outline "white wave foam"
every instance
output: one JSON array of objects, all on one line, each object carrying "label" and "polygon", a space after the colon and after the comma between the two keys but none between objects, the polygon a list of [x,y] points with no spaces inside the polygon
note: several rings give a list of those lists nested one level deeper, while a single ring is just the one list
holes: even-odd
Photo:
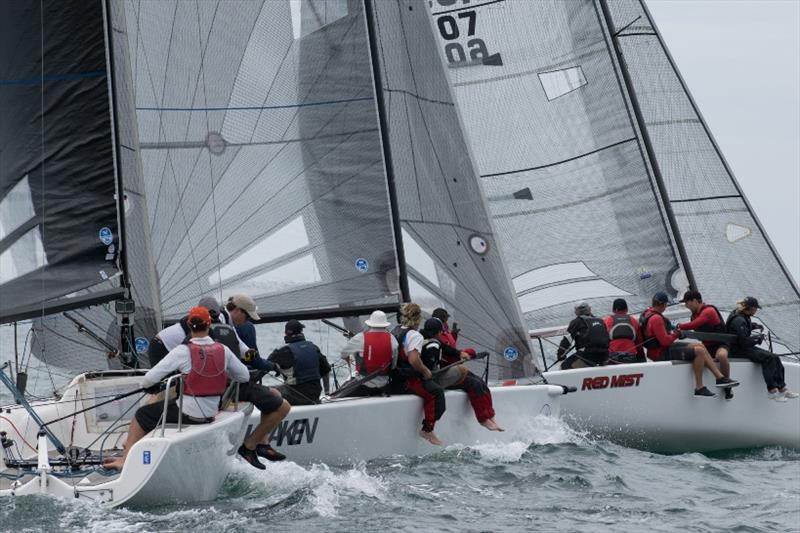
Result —
[{"label": "white wave foam", "polygon": [[354,496],[359,497],[365,496],[384,501],[386,489],[383,480],[367,473],[364,465],[337,472],[332,470],[326,465],[316,464],[306,468],[289,461],[268,463],[266,471],[259,471],[240,462],[236,464],[234,471],[245,476],[251,481],[260,485],[279,500],[298,490],[310,490],[313,510],[322,517],[335,517],[342,497]]}]

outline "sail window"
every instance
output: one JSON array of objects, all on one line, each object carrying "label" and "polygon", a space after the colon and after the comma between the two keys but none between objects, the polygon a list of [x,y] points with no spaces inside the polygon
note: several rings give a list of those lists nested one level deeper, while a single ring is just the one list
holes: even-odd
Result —
[{"label": "sail window", "polygon": [[47,263],[38,227],[34,227],[17,240],[7,249],[0,254],[0,285],[31,272],[46,265]]},{"label": "sail window", "polygon": [[604,297],[618,297],[631,296],[631,294],[603,280],[588,280],[548,287],[522,295],[518,298],[523,314],[559,304]]},{"label": "sail window", "polygon": [[592,278],[597,276],[582,262],[570,262],[542,267],[525,273],[513,279],[514,288],[517,294],[521,294],[541,286],[547,285],[585,278]]},{"label": "sail window", "polygon": [[239,293],[245,293],[255,298],[261,296],[276,293],[285,293],[292,289],[321,281],[320,272],[313,255],[309,253],[295,260],[272,269],[253,277],[239,282],[235,286],[226,287],[223,291],[223,301],[231,295]]},{"label": "sail window", "polygon": [[268,236],[228,263],[219,270],[219,275],[215,272],[208,277],[209,284],[214,287],[220,280],[225,281],[250,270],[255,269],[281,257],[288,255],[309,245],[309,238],[301,215]]},{"label": "sail window", "polygon": [[3,199],[0,203],[0,239],[4,238],[36,215],[35,214],[32,197],[27,174],[23,179],[19,181]]},{"label": "sail window", "polygon": [[294,38],[298,39],[318,30],[324,26],[333,22],[347,15],[347,0],[290,0],[290,7],[292,19],[292,25]]},{"label": "sail window", "polygon": [[436,296],[412,276],[409,276],[408,282],[409,284],[409,290],[411,299],[421,307],[425,311],[430,313],[436,308],[442,306],[442,298]]},{"label": "sail window", "polygon": [[546,95],[547,99],[551,101],[575,90],[587,84],[582,68],[579,66],[569,68],[545,72],[538,73],[538,75],[541,83]]},{"label": "sail window", "polygon": [[728,223],[726,227],[726,237],[729,243],[734,243],[751,235],[752,231],[750,228],[736,224],[732,223]]},{"label": "sail window", "polygon": [[418,273],[432,283],[439,287],[439,280],[435,263],[433,260],[410,234],[403,227],[402,232],[403,243],[405,251],[405,257],[407,264],[413,268]]}]

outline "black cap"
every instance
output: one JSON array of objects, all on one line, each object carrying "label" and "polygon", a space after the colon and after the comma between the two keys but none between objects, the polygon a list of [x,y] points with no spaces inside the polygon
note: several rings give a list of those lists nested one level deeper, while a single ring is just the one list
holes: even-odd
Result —
[{"label": "black cap", "polygon": [[293,319],[287,322],[285,326],[285,332],[292,334],[297,334],[301,333],[305,326],[297,320]]},{"label": "black cap", "polygon": [[761,307],[758,301],[755,297],[749,296],[748,296],[744,298],[743,303],[746,308],[750,309],[755,308],[760,309]]},{"label": "black cap", "polygon": [[670,299],[666,292],[660,291],[656,293],[655,293],[652,300],[654,304],[665,304],[669,303]]},{"label": "black cap", "polygon": [[612,309],[614,311],[625,311],[628,309],[628,305],[625,299],[621,298],[620,298],[613,300]]},{"label": "black cap", "polygon": [[684,293],[683,298],[679,302],[684,303],[691,300],[702,301],[702,297],[700,292],[695,290],[689,290]]},{"label": "black cap", "polygon": [[443,329],[443,325],[442,321],[437,318],[433,317],[426,320],[423,329],[427,332],[431,334],[441,332]]},{"label": "black cap", "polygon": [[442,321],[443,322],[447,321],[449,317],[449,315],[446,309],[442,308],[435,308],[432,313],[432,317],[436,318]]}]

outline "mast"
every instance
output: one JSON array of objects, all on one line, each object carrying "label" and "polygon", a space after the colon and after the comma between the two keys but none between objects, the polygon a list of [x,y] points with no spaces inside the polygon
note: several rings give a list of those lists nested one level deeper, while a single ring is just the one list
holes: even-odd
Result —
[{"label": "mast", "polygon": [[672,232],[677,250],[689,283],[689,288],[695,290],[697,285],[677,223],[663,178],[649,135],[624,56],[619,45],[614,24],[606,0],[598,0],[610,35],[613,48],[618,61],[623,79],[630,98],[634,114],[653,173]]},{"label": "mast", "polygon": [[386,111],[383,93],[383,87],[379,62],[376,54],[379,49],[374,24],[374,15],[373,0],[364,0],[366,26],[369,42],[369,54],[373,72],[374,92],[376,98],[377,110],[386,177],[387,181],[391,216],[394,233],[395,247],[398,263],[398,275],[402,302],[411,302],[408,280],[397,197],[388,129],[386,121]]},{"label": "mast", "polygon": [[120,325],[120,350],[122,362],[127,366],[134,368],[139,367],[133,349],[134,335],[132,319],[134,311],[128,268],[127,246],[123,239],[126,234],[125,219],[125,194],[121,168],[121,158],[120,145],[118,137],[119,127],[117,112],[117,102],[113,50],[113,29],[111,19],[111,8],[109,0],[104,0],[103,5],[104,29],[107,64],[111,122],[111,131],[113,147],[113,163],[116,181],[116,194],[118,217],[120,276],[120,284],[124,291],[123,299],[116,301],[115,310],[119,316]]}]

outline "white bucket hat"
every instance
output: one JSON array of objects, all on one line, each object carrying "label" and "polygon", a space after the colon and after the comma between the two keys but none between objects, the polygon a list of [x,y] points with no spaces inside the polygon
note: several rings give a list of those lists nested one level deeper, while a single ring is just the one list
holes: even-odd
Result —
[{"label": "white bucket hat", "polygon": [[388,321],[385,312],[378,310],[372,312],[369,318],[364,322],[368,327],[381,328],[385,328],[391,325]]}]

